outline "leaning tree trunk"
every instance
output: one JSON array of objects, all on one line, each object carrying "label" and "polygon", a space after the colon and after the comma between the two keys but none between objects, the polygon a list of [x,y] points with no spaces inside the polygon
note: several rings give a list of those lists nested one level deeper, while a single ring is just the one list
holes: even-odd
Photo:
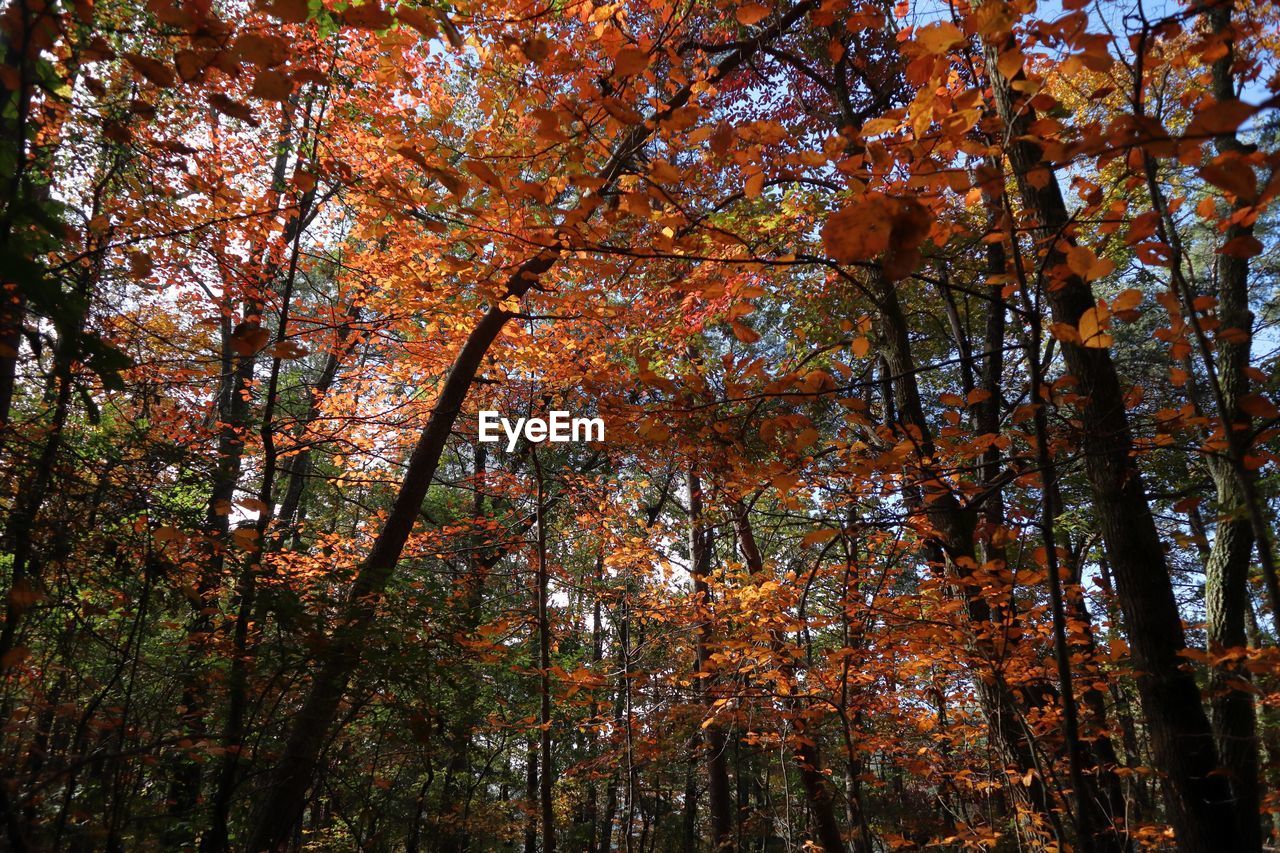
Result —
[{"label": "leaning tree trunk", "polygon": [[[249,845],[253,853],[280,849],[301,817],[322,748],[330,733],[350,677],[360,661],[362,646],[375,617],[378,600],[392,575],[415,523],[446,444],[485,354],[513,315],[499,304],[490,307],[472,330],[449,371],[434,408],[410,458],[402,483],[381,531],[360,568],[308,692],[291,725],[281,757],[267,781],[267,792],[253,821]],[[613,186],[637,152],[668,116],[687,105],[695,93],[691,83],[671,95],[653,117],[625,134],[598,176],[604,189]],[[734,44],[697,87],[724,78],[816,6],[815,0],[804,0],[754,36]],[[501,289],[506,298],[523,296],[560,259],[563,249],[558,245],[545,249],[519,266]]]}]

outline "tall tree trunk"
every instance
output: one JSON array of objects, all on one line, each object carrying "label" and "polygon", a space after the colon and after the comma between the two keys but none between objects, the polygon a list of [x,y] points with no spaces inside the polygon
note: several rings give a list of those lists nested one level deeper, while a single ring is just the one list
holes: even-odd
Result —
[{"label": "tall tree trunk", "polygon": [[535,541],[536,587],[537,666],[539,673],[539,737],[540,763],[539,795],[542,853],[554,853],[556,845],[553,802],[553,791],[555,772],[552,753],[551,684],[551,630],[548,599],[549,587],[549,571],[547,562],[546,507],[544,472],[535,446],[531,451],[536,477],[536,537]]},{"label": "tall tree trunk", "polygon": [[[1141,696],[1158,770],[1164,773],[1166,798],[1180,849],[1188,851],[1240,849],[1238,813],[1227,780],[1214,772],[1220,767],[1212,733],[1193,674],[1184,665],[1185,636],[1161,542],[1136,460],[1122,390],[1109,350],[1064,343],[1062,352],[1082,398],[1079,409],[1086,471],[1107,556],[1115,576],[1117,597],[1125,618]],[[1042,243],[1044,269],[1066,269],[1065,252],[1073,244],[1071,223],[1057,182],[1039,147],[1025,138],[1035,111],[1012,89],[1011,82],[997,69],[998,49],[987,47],[987,66],[999,113],[1013,141],[1007,149],[1024,208],[1035,218],[1034,234]],[[1076,328],[1082,315],[1095,305],[1091,287],[1077,275],[1067,274],[1049,292],[1053,320]]]},{"label": "tall tree trunk", "polygon": [[[691,571],[693,576],[697,627],[695,633],[695,682],[706,713],[714,714],[713,689],[716,680],[710,670],[711,604],[708,578],[711,569],[712,551],[712,532],[703,519],[703,496],[701,483],[697,474],[691,470],[688,475]],[[730,850],[734,843],[733,817],[727,761],[727,737],[721,724],[712,718],[702,724],[703,740],[708,777],[708,806],[711,823],[711,850],[716,851]]]},{"label": "tall tree trunk", "polygon": [[[1250,498],[1242,478],[1257,478],[1236,460],[1210,456],[1206,460],[1217,492],[1218,523],[1206,566],[1206,626],[1211,656],[1247,646],[1246,614],[1249,607],[1248,583],[1251,552],[1255,543],[1262,554],[1272,546],[1265,538],[1257,539],[1249,513]],[[1211,714],[1219,751],[1238,808],[1241,849],[1258,849],[1262,844],[1258,733],[1250,671],[1236,660],[1223,660],[1212,667],[1209,687]],[[1237,446],[1251,434],[1252,420],[1239,404],[1250,391],[1247,371],[1250,364],[1253,317],[1249,307],[1249,260],[1231,253],[1216,254],[1217,317],[1221,325],[1217,338],[1217,389],[1222,405],[1219,415],[1224,433],[1235,433]],[[1211,92],[1219,104],[1235,98],[1234,51],[1230,37],[1233,2],[1217,2],[1204,7],[1211,32],[1228,39],[1226,53],[1211,65]],[[1235,133],[1225,133],[1214,139],[1220,155],[1237,156],[1245,152]],[[1224,243],[1251,236],[1254,227],[1237,222],[1229,225],[1223,236]],[[1249,205],[1242,198],[1233,205],[1236,214]]]}]

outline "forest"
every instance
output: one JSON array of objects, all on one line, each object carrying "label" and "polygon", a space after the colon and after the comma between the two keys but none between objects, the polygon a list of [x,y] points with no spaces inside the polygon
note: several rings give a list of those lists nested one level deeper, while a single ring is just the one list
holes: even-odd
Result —
[{"label": "forest", "polygon": [[0,36],[0,849],[14,851],[693,853],[886,853],[899,850],[1231,853],[1280,849],[1280,370],[1280,2],[1250,0],[2,0]]}]

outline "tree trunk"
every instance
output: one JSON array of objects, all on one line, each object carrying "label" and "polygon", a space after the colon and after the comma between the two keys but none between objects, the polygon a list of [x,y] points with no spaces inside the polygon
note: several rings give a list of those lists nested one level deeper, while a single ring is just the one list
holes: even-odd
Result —
[{"label": "tree trunk", "polygon": [[[713,692],[715,681],[709,670],[711,628],[710,590],[707,578],[710,573],[712,555],[711,530],[703,523],[703,499],[701,483],[696,473],[690,471],[688,478],[690,525],[690,555],[694,586],[697,629],[695,635],[695,683],[707,713],[714,713]],[[711,847],[713,851],[731,850],[734,844],[734,834],[727,761],[727,738],[722,726],[713,719],[702,724],[703,740],[708,776],[708,806],[711,822]]]},{"label": "tree trunk", "polygon": [[[361,645],[375,617],[377,602],[396,567],[437,468],[441,456],[481,362],[512,314],[493,304],[473,328],[448,373],[434,409],[409,460],[404,479],[382,529],[356,577],[341,616],[306,697],[294,718],[281,758],[267,781],[267,791],[255,820],[249,843],[252,853],[277,850],[301,816],[323,744],[328,737],[352,673],[359,662]],[[685,106],[694,95],[694,86],[688,83],[672,95],[650,120],[627,131],[598,176],[605,188],[613,186],[642,145],[662,123],[662,119]],[[698,88],[727,76],[817,5],[815,0],[804,0],[752,37],[736,43],[713,68]],[[560,259],[563,249],[557,243],[518,266],[501,290],[507,298],[523,296]]]},{"label": "tree trunk", "polygon": [[[1219,766],[1217,752],[1193,674],[1184,665],[1185,636],[1161,542],[1136,463],[1123,394],[1109,350],[1064,343],[1063,355],[1083,399],[1080,408],[1085,465],[1104,545],[1116,582],[1117,597],[1124,615],[1157,769],[1166,775],[1165,794],[1180,849],[1188,851],[1240,850],[1238,813],[1227,780],[1214,772]],[[1043,244],[1045,269],[1065,268],[1065,252],[1072,244],[1070,219],[1054,175],[1036,145],[1024,138],[1035,114],[997,69],[998,50],[988,47],[987,65],[999,113],[1014,140],[1007,149],[1024,207],[1035,217],[1035,234]],[[1053,320],[1076,328],[1082,315],[1095,305],[1091,287],[1077,275],[1067,274],[1049,293]]]}]

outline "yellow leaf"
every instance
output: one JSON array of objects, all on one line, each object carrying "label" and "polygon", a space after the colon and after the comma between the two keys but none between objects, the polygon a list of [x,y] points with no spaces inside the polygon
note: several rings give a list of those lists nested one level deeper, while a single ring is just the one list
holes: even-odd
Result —
[{"label": "yellow leaf", "polygon": [[1106,275],[1115,270],[1115,264],[1108,259],[1100,258],[1088,247],[1080,246],[1074,246],[1067,251],[1067,264],[1071,271],[1086,281],[1091,281]]},{"label": "yellow leaf", "polygon": [[1113,344],[1113,337],[1105,331],[1109,320],[1110,313],[1105,307],[1101,309],[1095,306],[1084,312],[1081,317],[1078,326],[1078,333],[1082,346],[1089,348],[1105,348]]},{"label": "yellow leaf", "polygon": [[1117,313],[1134,309],[1142,302],[1143,294],[1139,289],[1130,288],[1123,291],[1113,300],[1111,308],[1113,312]]},{"label": "yellow leaf", "polygon": [[892,131],[899,126],[899,121],[889,118],[881,118],[874,119],[865,123],[861,128],[860,135],[865,138],[877,136]]},{"label": "yellow leaf", "polygon": [[915,41],[928,53],[938,55],[944,54],[964,42],[964,36],[957,26],[948,22],[943,22],[917,30]]}]

